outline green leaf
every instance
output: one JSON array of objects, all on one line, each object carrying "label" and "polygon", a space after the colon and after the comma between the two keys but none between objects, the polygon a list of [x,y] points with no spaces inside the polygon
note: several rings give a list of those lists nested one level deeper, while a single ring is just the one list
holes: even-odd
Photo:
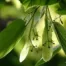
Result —
[{"label": "green leaf", "polygon": [[35,65],[35,66],[39,66],[44,63],[46,62],[41,58]]},{"label": "green leaf", "polygon": [[41,4],[41,5],[45,4],[45,2],[43,2],[47,0],[42,0],[43,1],[38,0],[22,0],[22,3],[25,8],[35,6],[33,5],[37,5]]},{"label": "green leaf", "polygon": [[53,57],[56,55],[61,48],[61,47],[62,46],[58,45],[54,47],[53,50]]},{"label": "green leaf", "polygon": [[16,19],[18,20],[15,20],[9,25],[1,32],[0,33],[0,58],[2,58],[8,54],[14,47],[16,43],[19,38],[23,33],[25,28],[25,22],[20,19]]},{"label": "green leaf", "polygon": [[47,4],[52,4],[57,2],[57,0],[21,0],[22,3],[25,9],[29,7],[31,7],[36,5],[39,6],[37,5],[43,6]]},{"label": "green leaf", "polygon": [[58,40],[66,54],[66,30],[62,25],[57,22],[53,22],[54,26],[55,32],[56,35]]}]

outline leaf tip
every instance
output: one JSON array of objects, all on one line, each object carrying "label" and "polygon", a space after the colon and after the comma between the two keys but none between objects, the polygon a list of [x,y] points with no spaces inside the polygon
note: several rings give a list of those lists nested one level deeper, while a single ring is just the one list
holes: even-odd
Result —
[{"label": "leaf tip", "polygon": [[19,61],[20,63],[23,62],[24,58],[23,60],[21,56],[20,55]]}]

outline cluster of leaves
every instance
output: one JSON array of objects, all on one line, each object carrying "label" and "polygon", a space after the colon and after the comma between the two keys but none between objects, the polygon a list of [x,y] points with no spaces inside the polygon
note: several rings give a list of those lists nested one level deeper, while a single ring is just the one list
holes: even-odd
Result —
[{"label": "cluster of leaves", "polygon": [[[20,62],[22,62],[26,57],[30,49],[32,52],[32,49],[35,49],[35,51],[40,49],[42,56],[41,54],[41,59],[37,62],[36,66],[40,66],[39,65],[44,63],[50,60],[60,49],[61,48],[62,47],[65,53],[66,53],[66,30],[61,24],[57,22],[52,20],[50,13],[50,12],[47,5],[53,4],[59,2],[60,4],[60,1],[63,3],[64,1],[66,4],[65,0],[62,1],[63,0],[59,0],[61,1],[53,0],[55,1],[51,0],[47,1],[49,0],[20,0],[22,3],[24,7],[24,9],[29,8],[27,9],[32,8],[33,8],[32,13],[31,11],[29,20],[25,19],[27,20],[25,23],[25,20],[19,19],[18,19],[14,21],[9,25],[2,31],[0,33],[0,58],[2,58],[8,54],[14,47],[17,43],[24,43],[24,47],[21,52],[20,55]],[[37,26],[35,26],[38,22],[36,23],[34,20],[36,11],[39,10],[37,9],[41,7],[39,6],[43,6],[42,10],[44,10],[40,13],[40,17],[38,21],[44,16],[45,17],[45,21],[44,22],[45,26],[43,31],[42,36],[41,38],[39,36],[36,28],[35,27]],[[58,46],[57,46],[53,48],[52,35],[52,31],[53,29],[59,42],[59,44]],[[42,40],[41,46],[42,45],[40,48],[37,46],[40,39],[43,39]],[[59,45],[60,45],[62,46],[60,47]]]}]

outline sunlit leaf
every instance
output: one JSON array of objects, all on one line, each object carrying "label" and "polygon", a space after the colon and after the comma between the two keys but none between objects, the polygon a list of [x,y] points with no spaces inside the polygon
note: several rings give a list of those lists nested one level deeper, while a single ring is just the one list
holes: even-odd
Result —
[{"label": "sunlit leaf", "polygon": [[65,52],[66,54],[66,30],[62,25],[57,22],[53,22],[55,31],[57,38],[60,43],[60,44]]},{"label": "sunlit leaf", "polygon": [[14,47],[16,43],[19,38],[23,33],[24,32],[25,24],[23,20],[19,19],[18,19],[14,21],[9,25],[2,31],[0,33],[0,58],[2,58],[8,54]]},{"label": "sunlit leaf", "polygon": [[30,46],[29,48],[29,43],[27,41],[23,48],[20,54],[20,56],[19,61],[22,62],[24,61],[28,54],[29,50]]}]

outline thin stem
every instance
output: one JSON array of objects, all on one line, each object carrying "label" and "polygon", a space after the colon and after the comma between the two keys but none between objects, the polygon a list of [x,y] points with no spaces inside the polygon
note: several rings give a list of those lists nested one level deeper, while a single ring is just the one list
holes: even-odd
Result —
[{"label": "thin stem", "polygon": [[34,12],[30,20],[29,19],[27,26],[30,22],[32,18],[32,22],[30,28],[29,35],[29,39],[32,45],[31,36],[31,30],[33,26],[34,20],[34,16],[36,12],[39,7],[37,7]]},{"label": "thin stem", "polygon": [[28,25],[36,12],[39,7],[39,5],[35,10],[33,14],[29,20],[26,26]]}]

